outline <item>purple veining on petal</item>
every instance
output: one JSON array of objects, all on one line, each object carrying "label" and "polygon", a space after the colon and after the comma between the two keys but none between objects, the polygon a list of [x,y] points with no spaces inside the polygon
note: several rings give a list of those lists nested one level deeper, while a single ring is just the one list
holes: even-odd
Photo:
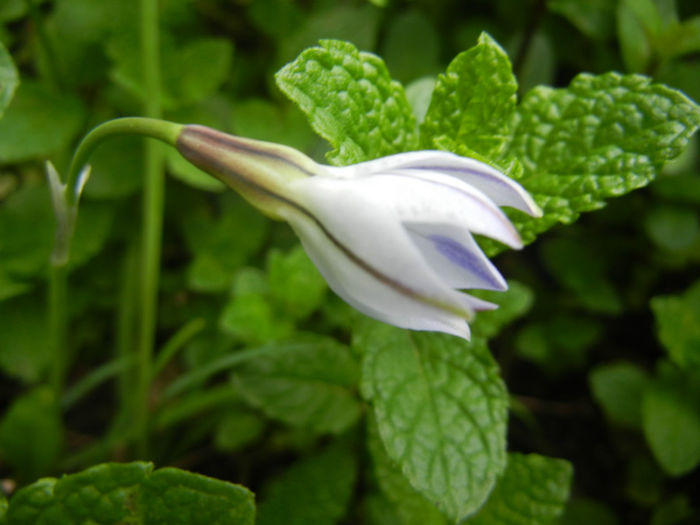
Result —
[{"label": "purple veining on petal", "polygon": [[453,263],[467,270],[492,287],[492,289],[499,290],[504,289],[503,284],[496,279],[486,267],[482,264],[478,255],[467,249],[460,243],[449,237],[438,235],[429,235],[428,237],[433,243],[437,251],[448,259]]}]

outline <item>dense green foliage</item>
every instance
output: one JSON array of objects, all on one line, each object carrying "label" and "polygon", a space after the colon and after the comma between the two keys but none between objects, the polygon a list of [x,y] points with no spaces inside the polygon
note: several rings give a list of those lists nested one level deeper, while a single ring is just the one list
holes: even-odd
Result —
[{"label": "dense green foliage", "polygon": [[[0,480],[0,523],[254,523],[286,523],[449,524],[697,523],[700,516],[694,496],[700,481],[700,160],[696,133],[700,119],[700,14],[693,0],[498,0],[494,2],[349,0],[287,1],[7,0],[0,5]],[[476,316],[470,342],[442,334],[409,332],[366,319],[332,294],[286,225],[272,222],[172,151],[159,150],[134,137],[113,138],[96,151],[79,211],[62,314],[69,326],[64,348],[47,324],[47,290],[57,280],[51,261],[55,224],[42,162],[50,160],[64,176],[77,142],[91,127],[112,117],[155,113],[174,121],[200,123],[244,136],[287,144],[332,164],[343,165],[419,148],[445,149],[489,162],[522,183],[545,212],[541,220],[507,211],[529,247],[515,253],[494,242],[481,243],[509,279],[508,292],[478,294],[501,307]],[[154,172],[167,173],[162,214],[142,182]],[[144,293],[150,284],[157,286],[157,318],[151,327]],[[143,215],[163,219],[162,239],[142,229]],[[154,331],[156,347],[152,361],[144,363],[143,334]],[[161,245],[160,275],[149,273],[149,249]]]}]

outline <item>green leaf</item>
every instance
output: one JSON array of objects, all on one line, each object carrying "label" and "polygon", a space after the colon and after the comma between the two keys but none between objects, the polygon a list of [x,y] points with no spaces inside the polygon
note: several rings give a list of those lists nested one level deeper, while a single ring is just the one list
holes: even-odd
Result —
[{"label": "green leaf", "polygon": [[[221,38],[210,38],[188,39],[181,43],[179,39],[166,33],[161,41],[161,52],[162,92],[164,109],[171,110],[187,105],[197,103],[214,94],[225,80],[230,70],[233,54],[233,47],[230,40]],[[144,97],[143,76],[141,72],[141,53],[138,40],[127,31],[117,33],[117,37],[110,43],[109,51],[116,64],[112,72],[112,77],[117,84],[139,99]]]},{"label": "green leaf", "polygon": [[662,369],[659,377],[649,385],[644,393],[642,405],[643,428],[645,436],[654,456],[664,470],[672,476],[680,476],[693,470],[700,462],[700,373],[696,372],[674,370],[670,366]]},{"label": "green leaf", "polygon": [[657,246],[665,250],[673,252],[681,252],[691,249],[700,238],[700,218],[696,210],[690,207],[661,205],[651,209],[645,218],[644,226],[647,233]]},{"label": "green leaf", "polygon": [[647,374],[635,364],[626,361],[598,366],[589,373],[589,383],[594,397],[601,407],[607,418],[611,423],[632,428],[640,428],[642,419],[641,402],[643,393],[649,381]]},{"label": "green leaf", "polygon": [[218,423],[214,439],[217,450],[227,453],[231,453],[251,444],[260,437],[265,428],[265,421],[261,415],[243,408],[239,408],[226,411],[222,420]]},{"label": "green leaf", "polygon": [[319,453],[307,456],[293,465],[263,491],[263,498],[259,508],[257,525],[332,525],[338,523],[341,517],[346,513],[357,474],[356,460],[351,453],[348,447],[341,444],[334,444]]},{"label": "green leaf", "polygon": [[280,70],[275,77],[279,88],[306,113],[314,130],[330,142],[335,149],[328,154],[329,160],[338,165],[349,164],[417,148],[415,119],[402,87],[398,82],[392,81],[382,60],[375,55],[358,51],[351,43],[332,40],[323,40],[318,47],[308,49],[301,53],[297,59]]},{"label": "green leaf", "polygon": [[447,138],[447,149],[455,151],[458,144],[487,158],[496,158],[501,155],[511,134],[511,122],[516,104],[517,83],[511,71],[510,61],[502,48],[487,33],[482,33],[476,46],[458,55],[449,65],[444,75],[439,75],[431,103],[421,128],[421,146],[426,149],[434,148],[441,144],[436,139]]},{"label": "green leaf", "polygon": [[529,311],[535,298],[532,290],[522,283],[515,281],[508,281],[508,288],[507,292],[477,291],[474,295],[498,305],[497,309],[490,311],[479,312],[471,326],[472,334],[477,337],[488,339],[497,335],[503,327],[509,324]]},{"label": "green leaf", "polygon": [[440,42],[437,32],[428,18],[415,8],[404,12],[395,17],[391,17],[383,45],[382,55],[392,76],[401,82],[406,83],[425,75],[434,74],[438,71]]},{"label": "green leaf", "polygon": [[15,90],[19,84],[19,76],[15,66],[10,55],[7,51],[4,45],[0,41],[0,119],[3,115],[5,110],[9,105],[13,97]]},{"label": "green leaf", "polygon": [[51,359],[46,342],[47,337],[45,297],[43,295],[27,294],[4,301],[0,303],[0,367],[5,374],[22,380],[29,383],[35,383],[43,377]]},{"label": "green leaf", "polygon": [[17,90],[13,101],[0,121],[0,163],[10,163],[23,161],[39,157],[46,157],[68,146],[79,131],[83,121],[84,109],[82,102],[74,96],[54,93],[41,84],[25,81]]},{"label": "green leaf", "polygon": [[374,475],[383,494],[393,505],[403,525],[444,525],[448,522],[435,505],[426,499],[423,495],[416,491],[394,463],[390,459],[379,437],[375,418],[371,418],[370,421],[367,441],[374,468]]},{"label": "green leaf", "polygon": [[24,481],[33,480],[42,475],[46,475],[60,453],[63,445],[63,431],[58,404],[50,388],[46,387],[39,387],[15,399],[0,421],[0,456],[13,467],[18,477]]},{"label": "green leaf", "polygon": [[321,306],[327,291],[327,284],[306,254],[301,245],[297,245],[286,254],[276,250],[269,251],[267,264],[270,290],[272,299],[290,318],[298,320],[304,319]]},{"label": "green leaf", "polygon": [[143,160],[142,151],[144,142],[142,137],[118,136],[105,141],[90,157],[91,170],[88,184],[86,184],[83,195],[92,198],[102,199],[123,197],[134,193],[143,185]]},{"label": "green leaf", "polygon": [[255,514],[253,494],[243,487],[174,468],[154,470],[151,463],[135,462],[126,464],[100,464],[76,474],[67,475],[59,479],[45,478],[17,492],[10,502],[6,520],[14,525],[77,525],[87,523],[99,523],[105,525],[129,523],[187,525],[253,525]]},{"label": "green leaf", "polygon": [[541,246],[542,259],[546,267],[558,282],[583,306],[592,312],[610,314],[620,313],[622,309],[622,303],[618,293],[606,275],[609,261],[596,246],[574,237],[548,238]]},{"label": "green leaf", "polygon": [[658,329],[658,337],[668,352],[670,358],[679,366],[700,368],[700,281],[696,281],[683,295],[665,296],[654,297],[649,304],[655,316]]},{"label": "green leaf", "polygon": [[496,365],[483,342],[475,338],[469,343],[459,338],[435,333],[414,333],[370,321],[355,334],[355,345],[363,354],[362,393],[373,405],[381,438],[391,459],[396,462],[413,487],[456,522],[477,510],[486,498],[505,465],[505,438],[507,414],[507,394]]},{"label": "green leaf", "polygon": [[617,0],[587,0],[585,3],[578,0],[552,0],[547,3],[547,8],[562,15],[566,18],[578,29],[590,38],[601,40],[608,38],[612,33],[614,25],[615,8],[617,3]]},{"label": "green leaf", "polygon": [[265,218],[234,193],[229,191],[220,198],[218,208],[213,208],[204,200],[200,201],[199,206],[182,215],[182,227],[188,247],[195,256],[192,264],[188,269],[188,284],[194,290],[204,292],[215,292],[222,291],[230,287],[236,271],[254,254],[261,248],[267,236],[269,223]]},{"label": "green leaf", "polygon": [[295,426],[303,426],[319,433],[340,433],[356,422],[360,415],[361,405],[354,392],[358,378],[358,367],[348,348],[330,339],[319,339],[315,341],[280,345],[279,352],[273,353],[268,352],[253,360],[247,362],[236,370],[234,382],[246,400],[269,416]]},{"label": "green leaf", "polygon": [[601,503],[593,500],[577,498],[570,501],[565,510],[564,514],[557,523],[560,525],[589,525],[593,524],[600,525],[620,525],[614,513],[608,507]]},{"label": "green leaf", "polygon": [[558,222],[571,223],[583,212],[603,207],[605,199],[623,194],[647,184],[654,178],[664,163],[680,153],[700,124],[700,108],[683,94],[642,76],[608,73],[598,76],[583,74],[577,76],[567,89],[535,88],[527,94],[518,108],[514,124],[513,137],[506,154],[521,162],[525,174],[515,175],[544,211],[544,217],[536,220],[518,212],[511,217],[526,243],[537,235]]},{"label": "green leaf", "polygon": [[568,461],[546,457],[534,454],[527,455],[510,453],[505,471],[483,507],[468,523],[476,525],[548,525],[563,513],[565,503],[568,499],[573,471],[572,465]]}]

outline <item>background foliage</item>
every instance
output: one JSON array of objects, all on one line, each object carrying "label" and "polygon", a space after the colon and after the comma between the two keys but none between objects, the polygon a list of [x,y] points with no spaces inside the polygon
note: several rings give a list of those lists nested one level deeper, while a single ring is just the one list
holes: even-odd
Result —
[{"label": "background foliage", "polygon": [[[78,139],[92,126],[111,117],[140,114],[149,94],[142,79],[138,2],[130,0],[6,0],[0,7],[0,477],[11,504],[0,497],[0,522],[35,523],[38,511],[48,523],[79,523],[79,513],[103,512],[104,523],[120,522],[125,508],[146,522],[200,523],[252,523],[255,500],[258,523],[447,523],[474,512],[467,523],[650,523],[655,525],[697,523],[700,450],[700,184],[697,139],[673,162],[698,124],[697,110],[663,83],[700,101],[700,14],[693,0],[405,1],[167,0],[159,7],[162,108],[165,117],[295,146],[318,159],[342,164],[417,147],[445,148],[491,160],[522,181],[548,213],[542,223],[512,215],[526,240],[551,227],[523,252],[499,254],[496,263],[512,281],[509,293],[493,297],[502,309],[479,317],[470,345],[443,336],[415,335],[365,320],[330,293],[286,225],[271,223],[229,191],[166,151],[167,171],[156,356],[150,398],[150,448],[143,457],[135,449],[133,349],[140,313],[132,308],[139,278],[139,233],[144,145],[138,138],[115,139],[98,149],[81,208],[71,261],[69,374],[65,390],[57,393],[47,385],[52,364],[46,332],[45,299],[54,224],[41,162],[49,158],[64,173]],[[457,416],[461,409],[477,419],[470,426]],[[607,200],[655,180],[647,188]],[[644,73],[652,80],[614,74]]]}]

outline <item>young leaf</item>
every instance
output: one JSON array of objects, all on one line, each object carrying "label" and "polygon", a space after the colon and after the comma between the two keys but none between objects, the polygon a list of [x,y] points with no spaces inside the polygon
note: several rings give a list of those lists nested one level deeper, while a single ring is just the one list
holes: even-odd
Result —
[{"label": "young leaf", "polygon": [[253,494],[243,487],[174,468],[165,468],[154,471],[151,463],[136,462],[125,464],[100,464],[76,474],[67,475],[59,479],[45,478],[18,491],[11,500],[6,518],[11,525],[69,525],[81,523],[99,523],[105,525],[129,523],[187,525],[253,525],[255,513]]},{"label": "young leaf", "polygon": [[80,129],[85,111],[81,100],[73,96],[55,93],[38,83],[25,81],[16,92],[13,101],[0,121],[0,163],[12,163],[39,157],[46,157],[68,146]]},{"label": "young leaf", "polygon": [[19,76],[11,57],[2,43],[0,41],[0,119],[11,101],[15,90],[19,84]]},{"label": "young leaf", "polygon": [[471,150],[487,158],[499,158],[511,134],[511,121],[516,104],[517,83],[512,73],[509,59],[503,49],[487,33],[482,33],[476,46],[460,54],[450,63],[445,74],[439,76],[427,114],[421,128],[421,146],[427,149],[436,148],[436,139],[443,137],[454,144],[447,149],[454,150],[457,144],[462,144]]},{"label": "young leaf", "polygon": [[573,471],[572,466],[568,461],[533,454],[527,455],[510,453],[505,471],[485,504],[474,518],[467,521],[471,525],[548,525],[563,513],[565,503],[568,499]]},{"label": "young leaf", "polygon": [[315,341],[294,344],[281,345],[278,353],[268,353],[241,366],[235,373],[235,383],[247,401],[270,417],[298,426],[305,426],[319,433],[329,432],[338,433],[346,429],[359,418],[361,407],[353,391],[357,383],[358,372],[357,365],[348,348],[330,339],[319,339]]},{"label": "young leaf", "polygon": [[32,480],[47,473],[60,453],[63,442],[63,431],[58,404],[51,390],[47,387],[39,387],[14,400],[0,422],[0,457],[14,468],[20,478],[24,480]]},{"label": "young leaf", "polygon": [[662,369],[657,379],[648,386],[644,393],[642,404],[642,417],[644,434],[655,458],[664,470],[672,476],[678,476],[690,472],[700,463],[700,371],[682,371],[667,366]]},{"label": "young leaf", "polygon": [[369,323],[355,335],[357,349],[363,352],[362,393],[373,404],[380,436],[390,458],[397,464],[412,486],[453,520],[460,520],[472,513],[483,503],[505,465],[505,437],[507,414],[507,394],[496,365],[483,342],[475,338],[469,343],[461,339],[437,333],[413,333],[377,323]]},{"label": "young leaf", "polygon": [[533,240],[536,235],[558,222],[571,223],[583,212],[603,207],[605,199],[623,194],[647,184],[654,178],[664,163],[680,153],[700,124],[700,107],[681,93],[663,85],[654,84],[646,77],[609,73],[599,76],[581,74],[565,89],[535,88],[526,95],[516,113],[512,140],[508,145],[506,156],[516,158],[522,165],[525,173],[518,179],[543,209],[545,217],[534,219],[518,214],[512,217],[525,242]]},{"label": "young leaf", "polygon": [[515,281],[508,281],[508,290],[504,292],[479,291],[473,295],[499,305],[496,310],[480,312],[475,319],[471,327],[473,335],[487,339],[496,336],[502,328],[526,313],[532,305],[534,298],[532,290],[522,283]]},{"label": "young leaf", "polygon": [[301,53],[297,59],[280,70],[275,77],[279,88],[306,113],[314,130],[330,142],[335,149],[328,154],[329,160],[338,165],[349,164],[417,148],[415,119],[402,87],[398,82],[392,81],[382,60],[375,55],[358,51],[351,43],[332,40],[322,40],[317,47],[307,49]]},{"label": "young leaf", "polygon": [[647,374],[635,364],[627,362],[621,362],[598,366],[589,375],[589,383],[593,396],[600,405],[609,421],[619,425],[634,428],[641,428],[641,401],[644,390],[649,381]]},{"label": "young leaf", "polygon": [[333,444],[318,454],[308,456],[292,466],[268,486],[259,509],[257,525],[331,525],[336,523],[346,513],[357,473],[356,460],[347,447],[340,444]]},{"label": "young leaf", "polygon": [[700,281],[698,281],[683,294],[679,296],[660,296],[652,299],[650,305],[655,316],[658,329],[658,337],[667,350],[670,358],[678,365],[682,367],[700,367]]},{"label": "young leaf", "polygon": [[290,318],[302,320],[307,317],[322,305],[327,289],[326,283],[301,246],[297,246],[285,254],[278,251],[270,251],[268,255],[268,275],[270,287],[271,297]]}]

